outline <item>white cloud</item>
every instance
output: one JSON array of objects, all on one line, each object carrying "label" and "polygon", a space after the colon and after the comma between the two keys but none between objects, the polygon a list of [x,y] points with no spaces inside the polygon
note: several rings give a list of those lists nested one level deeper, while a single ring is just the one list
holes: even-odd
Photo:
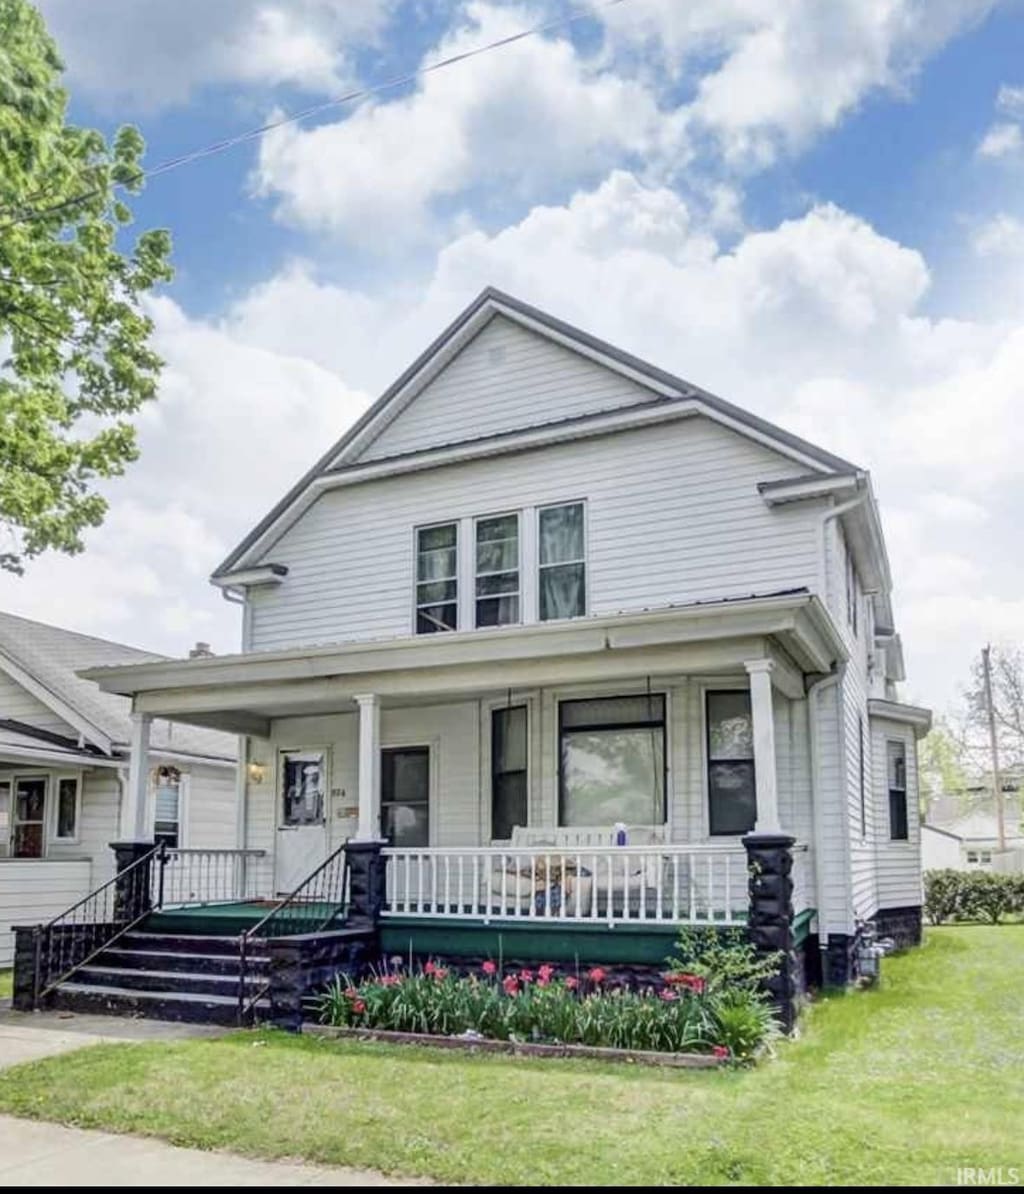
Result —
[{"label": "white cloud", "polygon": [[[581,177],[598,176],[617,160],[684,166],[687,157],[679,119],[660,111],[653,93],[639,83],[603,70],[598,60],[581,57],[568,40],[557,36],[530,38],[471,63],[424,76],[410,96],[384,102],[367,102],[346,118],[309,129],[291,124],[263,138],[254,182],[258,193],[275,197],[281,217],[304,226],[333,230],[376,252],[391,251],[422,235],[442,204],[455,201],[469,189],[500,188],[504,202],[528,200]],[[455,26],[423,60],[428,63],[521,31],[537,21],[536,9],[499,7],[473,0]]]},{"label": "white cloud", "polygon": [[196,89],[217,84],[270,87],[285,84],[310,92],[332,92],[350,82],[352,47],[377,40],[397,5],[397,0],[220,0],[177,0],[172,5],[163,0],[39,0],[39,5],[67,63],[70,83],[112,106],[127,99],[148,110],[185,102]]},{"label": "white cloud", "polygon": [[837,0],[825,5],[816,0],[767,3],[762,0],[631,0],[630,4],[602,13],[618,45],[660,51],[663,71],[680,78],[696,70],[702,74],[689,113],[692,123],[714,134],[729,159],[747,169],[772,160],[780,150],[797,151],[819,133],[833,127],[875,90],[902,91],[927,57],[992,9],[992,0]]},{"label": "white cloud", "polygon": [[1006,122],[997,122],[988,129],[979,144],[977,152],[980,157],[999,158],[1018,153],[1024,146],[1024,133],[1018,124]]},{"label": "white cloud", "polygon": [[1005,213],[1001,213],[974,229],[972,236],[972,244],[975,251],[980,257],[1002,257],[1024,254],[1024,222]]}]

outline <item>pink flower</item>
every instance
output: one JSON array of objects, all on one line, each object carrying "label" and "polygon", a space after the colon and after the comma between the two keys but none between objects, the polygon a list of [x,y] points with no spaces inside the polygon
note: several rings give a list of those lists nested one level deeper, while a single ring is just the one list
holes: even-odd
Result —
[{"label": "pink flower", "polygon": [[509,975],[503,980],[502,984],[505,994],[511,996],[518,994],[519,990],[519,979],[514,975]]},{"label": "pink flower", "polygon": [[549,983],[555,972],[555,968],[548,964],[542,964],[538,970],[538,980],[545,985]]},{"label": "pink flower", "polygon": [[434,961],[428,961],[423,967],[423,973],[428,976],[434,974],[436,967]]},{"label": "pink flower", "polygon": [[519,978],[525,984],[532,982],[534,977],[532,970],[528,969],[524,969],[520,971]]},{"label": "pink flower", "polygon": [[481,970],[485,975],[492,976],[496,973],[497,968],[495,963],[490,960],[485,960],[481,966]]},{"label": "pink flower", "polygon": [[669,989],[663,989],[660,993],[660,998],[666,1002],[675,1002],[678,998],[675,992]]},{"label": "pink flower", "polygon": [[571,991],[576,989],[578,985],[578,980],[574,977],[571,976],[565,979],[565,988]]},{"label": "pink flower", "polygon": [[347,987],[344,993],[345,997],[349,999],[356,999],[358,996],[358,992],[356,988],[352,987]]},{"label": "pink flower", "polygon": [[361,1000],[356,1000],[353,1004],[352,1010],[356,1014],[361,1014],[365,1012],[366,1008],[366,1004]]},{"label": "pink flower", "polygon": [[703,993],[706,985],[704,978],[696,975],[684,973],[675,973],[664,976],[665,982],[670,985],[684,987],[692,991],[697,994]]},{"label": "pink flower", "polygon": [[712,1050],[713,1056],[720,1059],[728,1058],[729,1054],[729,1050],[725,1046],[719,1045],[715,1045]]},{"label": "pink flower", "polygon": [[431,973],[434,980],[439,982],[444,980],[448,975],[449,971],[447,969],[440,967],[434,967]]},{"label": "pink flower", "polygon": [[387,987],[398,985],[403,981],[400,975],[393,974],[389,974],[381,977],[379,981],[380,985]]},{"label": "pink flower", "polygon": [[604,969],[600,967],[593,967],[588,973],[587,977],[592,982],[598,984],[604,981],[606,977],[606,973]]}]

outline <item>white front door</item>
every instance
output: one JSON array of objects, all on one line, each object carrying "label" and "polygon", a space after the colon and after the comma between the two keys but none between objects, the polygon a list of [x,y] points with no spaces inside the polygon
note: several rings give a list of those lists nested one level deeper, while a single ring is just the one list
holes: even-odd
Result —
[{"label": "white front door", "polygon": [[288,751],[280,755],[278,821],[275,857],[275,889],[280,894],[290,894],[327,856],[326,791],[326,759],[323,751]]}]

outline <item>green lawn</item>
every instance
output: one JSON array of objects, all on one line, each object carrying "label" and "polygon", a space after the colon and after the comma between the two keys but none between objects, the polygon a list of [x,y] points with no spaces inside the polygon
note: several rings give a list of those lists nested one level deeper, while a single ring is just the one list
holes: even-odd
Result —
[{"label": "green lawn", "polygon": [[10,997],[12,995],[13,983],[13,969],[0,969],[0,998]]},{"label": "green lawn", "polygon": [[187,1145],[356,1165],[455,1182],[609,1184],[955,1184],[957,1166],[1018,1166],[1024,1163],[1024,925],[932,929],[923,949],[887,961],[881,990],[822,1000],[805,1019],[803,1039],[783,1046],[777,1059],[750,1071],[655,1071],[631,1067],[447,1054],[437,1051],[260,1034],[168,1044],[101,1046],[7,1071],[0,1086],[0,1110],[75,1124],[154,1134]]}]

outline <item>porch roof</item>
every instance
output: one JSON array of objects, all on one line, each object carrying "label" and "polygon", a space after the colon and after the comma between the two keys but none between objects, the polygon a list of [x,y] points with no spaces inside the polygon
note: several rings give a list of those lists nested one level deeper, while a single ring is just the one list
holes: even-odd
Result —
[{"label": "porch roof", "polygon": [[418,700],[554,684],[583,683],[606,679],[742,669],[745,660],[770,656],[776,661],[775,684],[793,696],[802,695],[805,674],[827,672],[848,654],[832,619],[819,599],[806,589],[561,622],[460,632],[453,634],[300,647],[287,650],[92,668],[80,673],[106,691],[132,697],[135,711],[239,732],[266,735],[272,717],[334,711],[349,707],[357,694],[376,693],[386,700]]}]

